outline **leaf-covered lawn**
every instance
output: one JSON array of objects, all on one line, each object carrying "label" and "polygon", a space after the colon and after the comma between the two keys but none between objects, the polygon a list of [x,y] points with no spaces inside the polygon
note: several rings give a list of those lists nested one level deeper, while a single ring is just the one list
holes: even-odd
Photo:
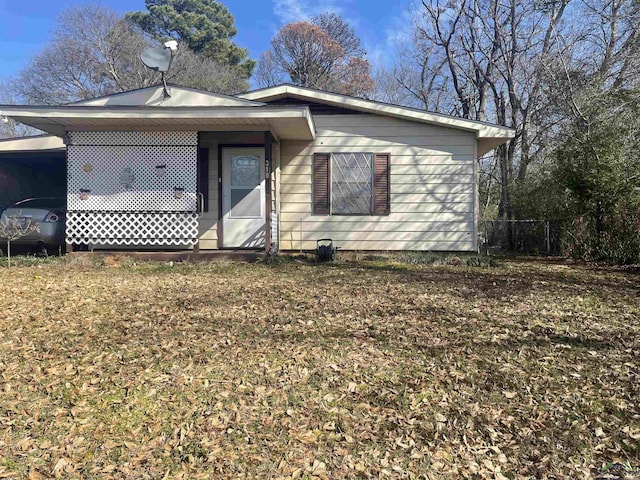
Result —
[{"label": "leaf-covered lawn", "polygon": [[405,265],[362,261],[318,266],[295,262],[276,265],[220,263],[170,266],[155,264],[97,266],[64,260],[0,270],[0,478],[177,478],[588,478],[612,461],[618,471],[640,466],[640,294],[638,273],[534,261],[506,262],[495,268]]}]

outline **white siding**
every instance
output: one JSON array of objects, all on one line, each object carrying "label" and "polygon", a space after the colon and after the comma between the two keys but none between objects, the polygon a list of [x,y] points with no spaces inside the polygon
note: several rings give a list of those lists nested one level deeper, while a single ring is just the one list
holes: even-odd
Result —
[{"label": "white siding", "polygon": [[[418,250],[471,251],[475,249],[475,216],[477,192],[475,161],[476,143],[475,134],[447,128],[427,125],[381,116],[364,115],[314,115],[318,135],[314,142],[281,141],[280,198],[281,202],[280,223],[280,246],[282,250],[314,249],[316,239],[331,237],[339,247],[349,250]],[[312,165],[314,153],[335,153],[340,152],[390,153],[391,201],[391,213],[387,216],[341,216],[313,215],[312,210]]]}]

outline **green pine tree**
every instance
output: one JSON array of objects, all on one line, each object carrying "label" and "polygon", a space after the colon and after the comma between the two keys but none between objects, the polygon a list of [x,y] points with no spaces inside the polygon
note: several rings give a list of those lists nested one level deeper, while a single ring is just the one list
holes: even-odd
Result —
[{"label": "green pine tree", "polygon": [[145,32],[154,38],[161,41],[172,39],[184,41],[193,52],[203,54],[220,64],[224,65],[237,66],[240,74],[247,78],[251,76],[255,65],[254,61],[248,58],[248,51],[236,45],[231,39],[236,35],[237,31],[234,25],[234,18],[226,6],[215,0],[145,0],[145,4],[148,11],[130,12],[126,16],[130,21],[137,25]]}]

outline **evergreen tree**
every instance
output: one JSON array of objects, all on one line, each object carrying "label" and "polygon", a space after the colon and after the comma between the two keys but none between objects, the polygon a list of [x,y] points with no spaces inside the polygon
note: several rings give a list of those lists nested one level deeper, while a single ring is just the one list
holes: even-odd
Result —
[{"label": "evergreen tree", "polygon": [[236,35],[237,31],[234,25],[234,18],[226,6],[215,0],[145,0],[147,11],[132,12],[127,14],[127,18],[142,29],[146,33],[156,39],[162,41],[172,39],[183,41],[193,52],[203,54],[221,65],[236,66],[245,79],[251,76],[255,62],[247,57],[249,52],[245,49],[238,47],[231,39]]}]

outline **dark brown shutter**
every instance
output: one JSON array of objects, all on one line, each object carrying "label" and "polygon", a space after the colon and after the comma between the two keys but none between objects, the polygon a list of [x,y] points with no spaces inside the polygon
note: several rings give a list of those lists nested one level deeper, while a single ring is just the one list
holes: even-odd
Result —
[{"label": "dark brown shutter", "polygon": [[390,158],[389,154],[376,154],[374,160],[374,215],[389,215],[390,211],[390,169],[389,162]]},{"label": "dark brown shutter", "polygon": [[313,210],[314,214],[327,215],[330,213],[330,197],[329,154],[315,154],[313,162]]}]

